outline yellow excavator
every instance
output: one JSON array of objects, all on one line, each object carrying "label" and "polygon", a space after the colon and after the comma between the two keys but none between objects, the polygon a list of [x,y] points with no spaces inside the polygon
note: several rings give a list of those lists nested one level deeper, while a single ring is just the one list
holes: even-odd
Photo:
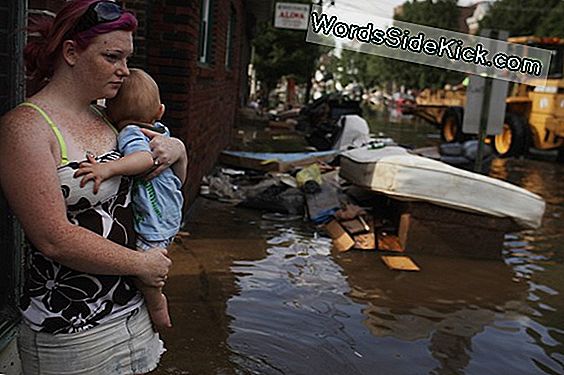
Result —
[{"label": "yellow excavator", "polygon": [[[510,87],[502,133],[491,137],[487,140],[501,157],[517,156],[526,154],[531,147],[543,150],[549,150],[558,149],[560,162],[564,157],[564,39],[555,37],[522,36],[509,38],[508,42],[524,44],[535,47],[556,51],[552,58],[547,81],[529,81],[525,84],[521,83],[513,83]],[[454,87],[438,90],[424,89],[416,100],[417,105],[414,113],[440,128],[442,141],[451,142],[463,141],[469,137],[462,132],[462,122],[464,113],[465,95],[465,85],[459,85]]]}]

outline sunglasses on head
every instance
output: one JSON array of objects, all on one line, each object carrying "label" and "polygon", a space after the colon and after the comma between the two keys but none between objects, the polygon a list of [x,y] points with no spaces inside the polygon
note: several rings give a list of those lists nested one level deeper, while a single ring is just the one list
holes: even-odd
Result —
[{"label": "sunglasses on head", "polygon": [[92,3],[80,18],[74,30],[73,34],[77,34],[100,24],[114,21],[120,18],[124,11],[122,7],[119,3],[108,0],[103,1],[99,1]]}]

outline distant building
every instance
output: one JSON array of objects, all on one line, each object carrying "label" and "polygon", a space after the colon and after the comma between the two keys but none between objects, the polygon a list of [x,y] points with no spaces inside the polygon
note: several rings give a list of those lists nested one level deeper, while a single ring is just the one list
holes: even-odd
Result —
[{"label": "distant building", "polygon": [[468,27],[468,33],[475,35],[478,31],[479,27],[479,23],[487,13],[492,3],[486,1],[482,1],[474,5],[474,11],[470,17],[466,18],[466,23]]}]

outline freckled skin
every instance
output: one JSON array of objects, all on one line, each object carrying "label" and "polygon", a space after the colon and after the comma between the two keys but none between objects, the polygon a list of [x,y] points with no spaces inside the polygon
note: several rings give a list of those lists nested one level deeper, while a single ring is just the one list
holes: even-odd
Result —
[{"label": "freckled skin", "polygon": [[[102,98],[110,98],[116,95],[119,87],[111,82],[122,82],[129,73],[126,66],[126,59],[133,51],[131,33],[122,31],[115,31],[98,37],[86,50],[79,52],[79,56],[71,71],[70,81],[79,82],[81,92],[88,93],[90,101]],[[67,108],[61,106],[57,103],[53,103],[48,94],[41,92],[30,100],[35,100],[47,111],[59,128],[69,147],[69,158],[73,160],[83,160],[86,150],[97,155],[116,147],[116,139],[113,132],[102,119],[91,111],[87,111],[78,116]],[[115,53],[118,60],[108,60],[105,53]]]},{"label": "freckled skin", "polygon": [[[116,244],[88,230],[72,224],[67,220],[65,204],[56,170],[60,162],[60,150],[57,140],[45,120],[34,110],[28,107],[17,107],[4,116],[0,121],[0,185],[11,208],[21,223],[28,238],[44,254],[54,260],[78,271],[96,274],[137,276],[145,284],[160,287],[164,286],[163,275],[167,274],[171,263],[163,249],[140,252],[132,251]],[[47,86],[28,100],[43,108],[57,125],[67,143],[70,160],[83,160],[86,150],[98,155],[116,147],[115,135],[102,119],[90,110],[89,103],[99,98],[115,96],[120,86],[111,82],[121,82],[128,74],[126,59],[133,50],[131,32],[115,31],[97,37],[85,51],[78,51],[72,41],[65,41],[52,78]],[[177,160],[180,155],[176,154],[170,159]]]}]

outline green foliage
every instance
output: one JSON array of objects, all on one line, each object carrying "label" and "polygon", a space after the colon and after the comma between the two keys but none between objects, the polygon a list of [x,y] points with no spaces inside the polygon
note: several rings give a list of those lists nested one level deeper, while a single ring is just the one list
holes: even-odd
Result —
[{"label": "green foliage", "polygon": [[[383,85],[387,82],[392,81],[410,88],[441,87],[448,83],[458,83],[463,79],[464,74],[441,68],[437,68],[424,65],[371,55],[350,52],[356,57],[350,57],[349,54],[343,53],[344,58],[352,60],[359,73],[354,77],[366,87],[372,87],[376,85]],[[413,1],[403,3],[403,13],[395,18],[396,20],[451,30],[456,30],[459,11],[456,4],[457,0]]]},{"label": "green foliage", "polygon": [[410,1],[406,1],[403,5],[403,11],[401,15],[394,17],[395,20],[450,30],[457,31],[457,27],[459,11],[457,7],[457,0],[438,0],[434,1],[430,0],[420,1]]},{"label": "green foliage", "polygon": [[[273,27],[272,21],[257,24],[257,34],[253,41],[255,49],[253,64],[256,70],[258,79],[260,80],[270,89],[274,88],[279,79],[285,76],[291,75],[296,79],[297,83],[303,83],[308,81],[315,70],[315,63],[323,51],[327,51],[329,48],[319,45],[306,42],[306,31],[283,29],[277,29]],[[296,1],[296,2],[311,3],[306,0]]]},{"label": "green foliage", "polygon": [[296,78],[297,82],[305,82],[311,74],[315,62],[319,54],[319,49],[318,45],[306,43],[305,38],[306,34],[305,31],[275,29],[268,23],[264,23],[259,25],[257,38],[254,39],[255,54],[253,63],[257,71],[257,77],[271,87],[283,76],[288,75],[292,75]]},{"label": "green foliage", "polygon": [[560,1],[548,14],[542,21],[538,28],[536,30],[536,34],[540,36],[547,36],[564,38],[564,2]]},{"label": "green foliage", "polygon": [[492,4],[488,14],[480,21],[480,29],[487,28],[495,30],[508,30],[511,36],[524,36],[528,35],[551,36],[564,36],[564,27],[562,20],[564,13],[564,3],[560,0],[498,0]]}]

